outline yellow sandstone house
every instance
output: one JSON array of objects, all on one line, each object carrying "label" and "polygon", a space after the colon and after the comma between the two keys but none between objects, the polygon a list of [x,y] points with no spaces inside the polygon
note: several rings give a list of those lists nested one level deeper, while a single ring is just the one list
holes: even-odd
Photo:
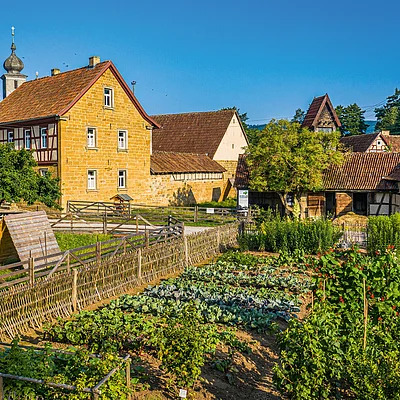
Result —
[{"label": "yellow sandstone house", "polygon": [[61,205],[65,210],[68,200],[108,201],[116,195],[129,194],[134,203],[145,203],[150,194],[150,162],[152,129],[158,126],[156,122],[148,116],[114,65],[111,61],[100,62],[100,57],[90,57],[88,66],[74,70],[61,73],[59,69],[53,69],[50,76],[24,82],[27,76],[20,74],[24,64],[15,54],[15,46],[13,42],[11,55],[4,64],[7,73],[3,75],[4,99],[0,103],[0,143],[13,142],[17,149],[33,149],[41,173],[51,172],[60,178],[62,194]]}]

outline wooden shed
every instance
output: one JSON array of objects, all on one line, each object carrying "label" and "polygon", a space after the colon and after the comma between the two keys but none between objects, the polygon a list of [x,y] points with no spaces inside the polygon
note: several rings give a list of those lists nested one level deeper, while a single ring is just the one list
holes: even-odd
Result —
[{"label": "wooden shed", "polygon": [[[60,252],[59,247],[45,212],[40,211],[9,215],[5,216],[1,221],[0,240],[0,263],[5,264],[20,261],[26,261],[31,257],[38,258],[43,257],[47,257]],[[36,265],[44,263],[39,261]]]}]

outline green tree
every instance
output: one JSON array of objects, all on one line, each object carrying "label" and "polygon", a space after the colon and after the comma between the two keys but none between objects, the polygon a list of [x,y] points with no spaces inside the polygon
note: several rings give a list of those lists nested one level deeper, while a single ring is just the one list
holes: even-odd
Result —
[{"label": "green tree", "polygon": [[323,189],[323,173],[331,164],[338,165],[343,161],[343,154],[340,150],[339,137],[339,132],[314,132],[301,127],[299,123],[292,123],[287,120],[272,120],[260,134],[258,144],[250,144],[247,150],[247,160],[250,172],[250,189],[261,191],[273,191],[277,192],[287,212],[292,212],[293,208],[287,203],[287,194],[294,193],[297,207],[301,207],[300,198],[302,193],[309,191],[318,191]]},{"label": "green tree", "polygon": [[335,108],[336,113],[342,125],[340,128],[340,130],[343,136],[356,135],[365,134],[368,127],[368,124],[365,123],[365,116],[364,118],[365,111],[360,108],[356,103],[344,107],[340,105]]},{"label": "green tree", "polygon": [[50,173],[43,176],[39,175],[35,169],[37,164],[31,151],[23,149],[17,151],[12,144],[0,144],[0,204],[7,202],[17,202],[23,200],[30,204],[32,204],[37,201],[41,202],[50,207],[54,207],[59,208],[57,201],[61,195],[59,179],[51,177]]},{"label": "green tree", "polygon": [[393,134],[400,134],[400,90],[396,88],[394,94],[387,97],[386,103],[381,107],[375,109],[375,114],[377,119],[376,130],[389,130]]},{"label": "green tree", "polygon": [[297,110],[296,108],[295,114],[291,120],[291,122],[297,122],[301,124],[302,124],[307,113],[300,108],[298,108]]}]

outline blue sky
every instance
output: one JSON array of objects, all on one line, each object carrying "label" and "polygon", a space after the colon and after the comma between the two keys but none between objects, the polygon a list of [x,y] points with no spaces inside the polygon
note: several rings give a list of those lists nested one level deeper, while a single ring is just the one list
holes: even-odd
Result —
[{"label": "blue sky", "polygon": [[398,20],[400,13],[400,2],[395,0],[372,1],[338,0],[334,2],[305,0],[249,0],[245,1],[207,0],[198,1],[182,0],[113,1],[97,0],[55,2],[39,0],[35,2],[19,1],[2,3],[0,31],[0,59],[2,63],[10,53],[11,26],[15,26],[17,54],[25,63],[24,73],[34,80],[36,70],[42,76],[49,75],[52,68],[59,68],[63,71],[87,65],[89,55],[99,55],[102,60],[111,59],[127,82],[136,81],[136,95],[149,114],[216,110],[235,105],[248,114],[249,122],[263,123],[273,118],[291,118],[297,108],[307,109],[313,97],[328,93],[334,105],[347,105],[355,102],[369,110],[365,117],[374,117],[373,106],[384,101],[400,84],[400,54]]}]

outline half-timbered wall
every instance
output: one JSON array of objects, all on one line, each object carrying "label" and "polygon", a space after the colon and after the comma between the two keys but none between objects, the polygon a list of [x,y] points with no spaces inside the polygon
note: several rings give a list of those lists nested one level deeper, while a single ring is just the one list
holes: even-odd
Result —
[{"label": "half-timbered wall", "polygon": [[[16,149],[30,148],[30,149],[34,150],[33,155],[39,166],[44,165],[51,165],[57,163],[57,157],[58,153],[57,148],[57,123],[45,123],[47,124],[33,125],[34,126],[29,125],[22,127],[6,128],[0,129],[0,143],[13,142]],[[27,142],[27,134],[29,134],[29,146]]]}]

